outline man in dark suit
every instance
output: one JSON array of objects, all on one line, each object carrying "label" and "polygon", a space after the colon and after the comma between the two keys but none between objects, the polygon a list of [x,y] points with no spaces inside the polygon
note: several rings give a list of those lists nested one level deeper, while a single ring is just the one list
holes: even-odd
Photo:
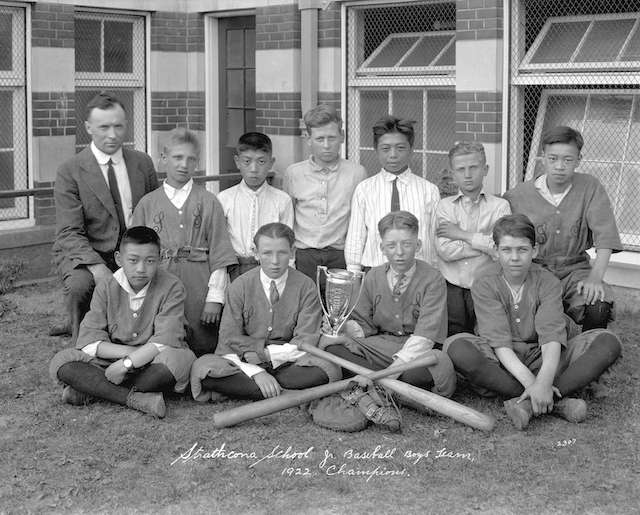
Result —
[{"label": "man in dark suit", "polygon": [[[131,222],[132,212],[140,198],[159,187],[153,162],[147,154],[122,147],[127,128],[126,114],[122,102],[109,93],[102,92],[87,104],[85,112],[85,128],[92,139],[91,145],[60,166],[57,172],[54,191],[56,210],[56,237],[53,247],[53,258],[62,282],[70,319],[70,330],[74,343],[81,322],[88,309],[95,284],[112,274],[118,268],[113,258],[121,236]],[[53,328],[51,333],[61,334],[61,328]]]}]

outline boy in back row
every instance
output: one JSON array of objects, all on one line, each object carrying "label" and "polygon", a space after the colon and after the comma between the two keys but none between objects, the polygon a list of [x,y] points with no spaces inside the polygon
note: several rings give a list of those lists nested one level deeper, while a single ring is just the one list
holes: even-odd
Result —
[{"label": "boy in back row", "polygon": [[493,392],[508,399],[504,404],[508,414],[518,429],[524,429],[528,424],[531,416],[554,412],[573,422],[580,422],[586,418],[586,402],[565,397],[596,380],[617,358],[621,351],[620,342],[614,334],[604,329],[589,330],[567,341],[567,322],[562,309],[561,282],[551,273],[533,262],[538,252],[534,225],[522,214],[504,216],[494,225],[493,236],[497,249],[499,266],[495,271],[476,278],[471,289],[478,322],[478,336],[462,333],[449,338],[445,344],[445,348],[458,371],[463,374],[474,388],[489,393]]}]

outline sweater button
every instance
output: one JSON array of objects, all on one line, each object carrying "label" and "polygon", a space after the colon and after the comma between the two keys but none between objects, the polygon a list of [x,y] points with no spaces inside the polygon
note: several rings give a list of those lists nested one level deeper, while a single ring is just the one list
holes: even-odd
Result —
[{"label": "sweater button", "polygon": [[133,318],[137,318],[138,316],[138,314],[137,313],[133,313]]},{"label": "sweater button", "polygon": [[399,298],[398,297],[394,297],[394,302],[399,302]]},{"label": "sweater button", "polygon": [[132,333],[132,335],[134,338],[138,336],[138,333],[134,333],[136,332]]},{"label": "sweater button", "polygon": [[266,329],[268,329],[268,331],[272,331],[272,327],[270,326]]},{"label": "sweater button", "polygon": [[400,316],[401,315],[397,314],[396,313],[395,318],[399,318]]}]

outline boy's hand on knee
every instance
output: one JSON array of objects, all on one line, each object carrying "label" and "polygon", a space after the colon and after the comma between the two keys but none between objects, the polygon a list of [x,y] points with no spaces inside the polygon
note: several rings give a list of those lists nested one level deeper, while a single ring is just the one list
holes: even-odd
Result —
[{"label": "boy's hand on knee", "polygon": [[605,293],[603,281],[589,276],[585,280],[577,282],[577,289],[578,293],[582,294],[587,304],[595,304],[596,301],[604,301]]},{"label": "boy's hand on knee", "polygon": [[126,367],[124,366],[123,359],[119,359],[111,364],[105,371],[105,375],[108,380],[114,384],[118,385],[122,383],[126,377],[127,371]]},{"label": "boy's hand on knee", "polygon": [[214,302],[206,302],[203,309],[201,316],[201,324],[214,324],[219,322],[221,316],[222,310],[222,304]]},{"label": "boy's hand on knee", "polygon": [[256,374],[252,377],[255,382],[259,388],[262,394],[265,398],[269,398],[279,396],[282,390],[282,389],[276,378],[271,375],[268,372],[264,371]]}]

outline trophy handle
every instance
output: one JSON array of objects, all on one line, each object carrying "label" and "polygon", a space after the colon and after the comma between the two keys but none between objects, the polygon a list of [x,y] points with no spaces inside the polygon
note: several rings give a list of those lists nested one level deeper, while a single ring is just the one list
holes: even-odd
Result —
[{"label": "trophy handle", "polygon": [[325,307],[325,302],[322,296],[320,285],[321,270],[323,271],[326,278],[328,270],[326,266],[317,265],[316,272],[316,284],[317,292],[320,304],[325,317],[326,317],[327,321],[329,320],[329,315]]},{"label": "trophy handle", "polygon": [[342,321],[335,330],[337,334],[348,319],[349,320],[351,314],[354,310],[357,305],[363,289],[365,272],[361,271],[356,272],[352,272],[356,275],[360,276],[359,284],[360,282],[358,293],[351,307],[347,312],[344,317]]}]

